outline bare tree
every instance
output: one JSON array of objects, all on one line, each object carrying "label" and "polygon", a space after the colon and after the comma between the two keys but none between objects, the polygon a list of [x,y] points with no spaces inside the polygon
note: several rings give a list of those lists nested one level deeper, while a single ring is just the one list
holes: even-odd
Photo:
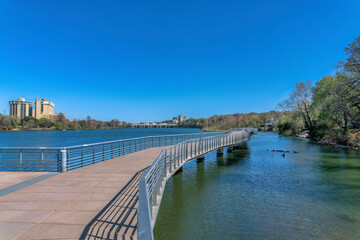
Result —
[{"label": "bare tree", "polygon": [[312,86],[311,81],[307,80],[305,81],[297,82],[295,83],[295,87],[292,91],[288,99],[285,100],[281,103],[279,105],[283,110],[298,111],[301,115],[304,121],[306,129],[307,128],[312,128],[313,124],[312,123],[312,119],[310,113],[310,109],[313,92],[312,91]]}]

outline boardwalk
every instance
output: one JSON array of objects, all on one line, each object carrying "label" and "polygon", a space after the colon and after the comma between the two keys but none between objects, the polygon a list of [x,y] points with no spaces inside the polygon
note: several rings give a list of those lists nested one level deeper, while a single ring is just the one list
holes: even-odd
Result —
[{"label": "boardwalk", "polygon": [[[156,158],[164,147],[157,147],[130,154],[68,172],[56,175],[4,196],[0,197],[0,239],[130,239],[136,239],[136,231],[138,199],[138,180],[147,168]],[[22,173],[28,177],[32,174]]]},{"label": "boardwalk", "polygon": [[[166,181],[180,168],[187,162],[197,158],[201,158],[209,152],[220,149],[223,153],[223,147],[233,148],[237,145],[249,139],[249,132],[242,129],[233,129],[225,132],[213,133],[201,135],[194,134],[184,135],[152,136],[148,137],[64,148],[38,149],[28,149],[25,156],[25,150],[21,148],[2,149],[6,159],[12,156],[11,161],[17,163],[20,170],[26,169],[27,156],[36,156],[40,153],[40,169],[57,169],[60,165],[62,170],[72,170],[64,173],[5,173],[0,180],[8,179],[5,175],[11,176],[8,182],[4,182],[0,191],[0,239],[138,239],[153,239],[152,231],[165,187]],[[48,162],[53,163],[51,168],[47,168]],[[4,160],[4,167],[8,164]]]}]

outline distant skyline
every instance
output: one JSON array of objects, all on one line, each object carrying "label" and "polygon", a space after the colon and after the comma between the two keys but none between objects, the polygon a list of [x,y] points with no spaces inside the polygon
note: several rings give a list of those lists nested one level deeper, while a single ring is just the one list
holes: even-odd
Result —
[{"label": "distant skyline", "polygon": [[185,1],[6,1],[0,1],[0,112],[9,114],[9,100],[15,100],[19,97],[33,101],[37,98],[50,99],[55,105],[55,113],[64,112],[68,119],[84,119],[89,115],[95,119],[106,121],[113,119],[130,122],[151,121],[162,121],[181,114],[196,118],[224,114],[268,111],[275,109],[277,103],[284,99],[298,80],[316,80],[325,75],[334,73],[334,64],[345,57],[344,48],[360,34],[360,1],[354,1]]}]

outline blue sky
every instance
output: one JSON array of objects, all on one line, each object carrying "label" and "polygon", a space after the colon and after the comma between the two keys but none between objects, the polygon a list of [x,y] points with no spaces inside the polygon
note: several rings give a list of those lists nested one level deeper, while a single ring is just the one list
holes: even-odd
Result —
[{"label": "blue sky", "polygon": [[322,75],[334,73],[333,65],[345,57],[343,48],[360,34],[360,1],[188,1],[35,1],[2,0],[0,5],[0,110],[9,112],[8,101],[21,97],[31,100],[45,98],[55,102],[55,111],[65,113],[69,119],[91,117],[101,120],[117,119],[132,122],[165,120],[182,113],[195,118],[227,113],[268,111],[275,108],[278,102],[284,99],[296,82],[302,80],[317,81]]}]

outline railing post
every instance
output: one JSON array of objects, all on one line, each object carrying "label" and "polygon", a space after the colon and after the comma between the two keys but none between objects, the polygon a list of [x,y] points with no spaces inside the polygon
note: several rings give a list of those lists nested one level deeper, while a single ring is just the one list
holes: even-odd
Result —
[{"label": "railing post", "polygon": [[19,162],[19,168],[21,172],[22,170],[22,149],[20,149]]},{"label": "railing post", "polygon": [[178,145],[175,145],[175,152],[174,157],[175,155],[174,163],[175,168],[174,166],[175,170],[176,169],[178,165]]},{"label": "railing post", "polygon": [[41,158],[41,171],[45,170],[44,169],[44,149],[42,149]]},{"label": "railing post", "polygon": [[111,143],[111,160],[113,157],[113,143]]},{"label": "railing post", "polygon": [[205,144],[205,152],[208,152],[208,139],[206,139]]},{"label": "railing post", "polygon": [[118,144],[118,157],[120,157],[121,148],[120,145],[120,141]]},{"label": "railing post", "polygon": [[104,144],[102,145],[103,151],[103,161],[105,161],[105,153]]},{"label": "railing post", "polygon": [[95,146],[93,146],[93,164],[95,164]]},{"label": "railing post", "polygon": [[179,162],[183,163],[184,159],[184,144],[181,144],[181,156],[180,154],[181,159],[180,157],[181,161]]},{"label": "railing post", "polygon": [[166,149],[164,154],[165,160],[165,167],[164,165],[165,173],[165,179],[167,176],[167,166],[169,166],[169,168],[171,168],[169,163],[168,165],[167,153],[167,150]]},{"label": "railing post", "polygon": [[164,180],[166,185],[167,168],[167,159],[166,152],[165,150],[163,165],[163,170],[162,174],[163,174],[161,182],[161,188],[163,184],[163,182]]},{"label": "railing post", "polygon": [[193,150],[194,142],[195,141],[191,140],[191,157],[193,157]]},{"label": "railing post", "polygon": [[81,147],[81,167],[83,167],[83,147]]},{"label": "railing post", "polygon": [[62,149],[61,151],[60,149],[61,155],[61,172],[63,173],[67,171],[67,151],[66,149]]},{"label": "railing post", "polygon": [[198,143],[199,142],[195,141],[194,152],[194,156],[198,155],[197,154],[197,147]]},{"label": "railing post", "polygon": [[173,148],[170,149],[169,160],[169,173],[171,174],[172,173],[173,165]]}]

